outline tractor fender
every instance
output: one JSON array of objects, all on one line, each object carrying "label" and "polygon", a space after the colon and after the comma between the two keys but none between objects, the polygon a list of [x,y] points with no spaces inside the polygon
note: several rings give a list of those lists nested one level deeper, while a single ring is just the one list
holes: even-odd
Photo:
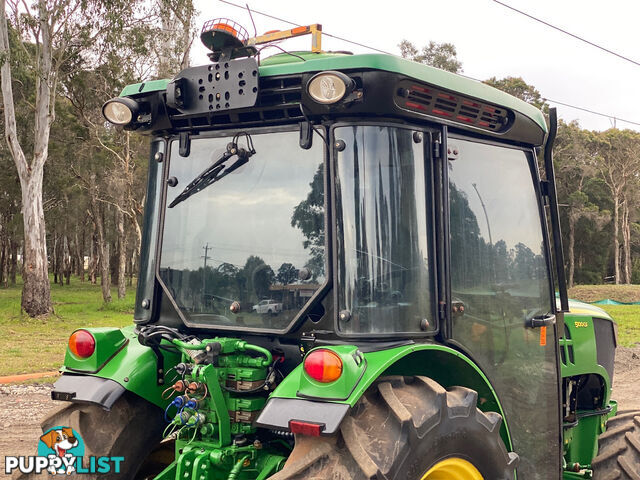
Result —
[{"label": "tractor fender", "polygon": [[172,382],[171,370],[180,360],[180,355],[166,350],[159,350],[163,360],[158,363],[158,358],[152,349],[139,343],[137,334],[133,325],[120,329],[85,329],[95,337],[95,352],[88,359],[81,359],[73,355],[68,347],[62,371],[63,376],[54,384],[52,399],[81,403],[91,403],[99,405],[108,410],[125,391],[129,391],[159,407],[166,408],[168,401],[162,398],[162,393]]},{"label": "tractor fender", "polygon": [[351,345],[329,346],[315,349],[327,349],[339,354],[344,364],[342,377],[331,384],[323,384],[312,379],[304,372],[303,364],[298,365],[275,389],[256,422],[259,426],[280,430],[288,430],[290,421],[295,420],[323,424],[322,434],[328,435],[336,432],[342,420],[373,382],[380,377],[389,375],[424,376],[431,378],[445,387],[462,386],[475,390],[478,394],[478,408],[484,412],[491,411],[499,413],[503,418],[501,435],[507,449],[513,450],[506,417],[496,392],[485,374],[472,360],[460,352],[449,347],[436,344],[420,344],[408,343],[396,347],[382,346],[379,350],[374,346],[367,347]]}]

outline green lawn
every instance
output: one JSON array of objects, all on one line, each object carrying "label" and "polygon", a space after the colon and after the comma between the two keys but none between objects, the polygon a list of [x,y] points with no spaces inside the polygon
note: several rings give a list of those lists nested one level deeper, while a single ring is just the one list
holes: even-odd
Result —
[{"label": "green lawn", "polygon": [[[636,302],[640,301],[640,285],[577,285],[568,291],[570,298],[586,302],[591,302],[606,299],[610,299],[622,302]],[[598,306],[608,312],[618,324],[619,341],[620,345],[628,347],[640,344],[640,305],[600,305]]]},{"label": "green lawn", "polygon": [[618,324],[618,336],[619,344],[626,347],[640,345],[640,305],[599,305],[599,307],[608,312]]},{"label": "green lawn", "polygon": [[[110,304],[105,305],[102,300],[100,286],[80,281],[76,278],[72,278],[70,286],[52,285],[52,297],[54,304],[55,313],[47,318],[33,319],[20,313],[21,284],[0,291],[0,376],[15,374],[54,371],[62,364],[67,340],[71,332],[77,328],[107,326],[121,327],[131,323],[134,306],[134,288],[129,290],[124,300],[115,300]],[[620,301],[640,301],[640,285],[624,286],[601,285],[602,286],[575,286],[570,292],[571,297],[579,300],[588,301],[610,298]],[[624,346],[632,346],[640,343],[640,306],[607,306],[601,306],[618,322],[620,344]],[[112,287],[112,295],[116,297],[116,289]]]},{"label": "green lawn", "polygon": [[21,284],[5,289],[0,288],[0,376],[14,374],[31,373],[57,370],[63,362],[67,340],[72,331],[81,327],[90,327],[111,326],[120,327],[131,324],[134,307],[135,288],[130,288],[125,299],[117,301],[117,289],[112,286],[112,296],[116,299],[109,304],[103,304],[100,285],[93,285],[87,281],[83,283],[77,278],[73,277],[69,286],[52,285],[51,290],[55,313],[47,318],[34,319],[20,313]]}]

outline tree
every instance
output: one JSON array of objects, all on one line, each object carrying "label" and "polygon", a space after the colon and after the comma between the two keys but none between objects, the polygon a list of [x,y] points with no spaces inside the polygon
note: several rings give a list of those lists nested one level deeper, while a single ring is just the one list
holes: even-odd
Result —
[{"label": "tree", "polygon": [[462,73],[462,64],[457,58],[457,52],[455,46],[450,43],[439,43],[432,41],[420,51],[413,43],[405,39],[397,46],[400,48],[401,56],[410,60],[432,66],[444,70],[455,73]]},{"label": "tree", "polygon": [[[31,6],[17,0],[2,2],[0,9],[0,32],[1,88],[4,105],[5,137],[19,177],[21,188],[24,240],[23,253],[24,257],[22,303],[23,310],[32,316],[47,314],[51,311],[50,287],[48,277],[48,264],[45,223],[42,192],[44,167],[48,157],[51,126],[54,121],[56,112],[56,95],[61,73],[69,60],[99,40],[109,36],[113,29],[113,25],[119,24],[131,9],[129,3],[119,0],[68,0],[64,1],[38,0]],[[26,65],[34,72],[33,101],[34,121],[30,128],[32,143],[31,153],[28,148],[29,144],[21,137],[17,127],[9,35],[6,6],[10,5],[12,25],[17,31],[17,46],[23,55]]]},{"label": "tree", "polygon": [[[23,278],[24,284],[21,303],[23,309],[31,316],[48,314],[51,310],[50,287],[48,277],[46,238],[42,197],[43,168],[47,158],[50,127],[55,114],[52,98],[55,94],[56,70],[54,63],[54,39],[58,18],[64,14],[59,7],[50,11],[44,0],[39,0],[36,6],[36,12],[23,12],[27,19],[25,23],[36,42],[35,57],[33,64],[36,69],[34,132],[33,154],[30,162],[18,137],[12,82],[12,72],[6,10],[6,1],[0,7],[0,54],[2,58],[1,77],[1,89],[4,106],[5,136],[9,149],[18,173],[21,188],[24,235],[24,259]],[[14,14],[17,18],[19,14],[16,7]]]},{"label": "tree", "polygon": [[157,0],[155,5],[157,10],[156,14],[161,24],[161,34],[155,37],[157,41],[156,53],[158,60],[157,76],[161,78],[173,77],[179,71],[189,66],[189,54],[195,34],[193,20],[197,13],[191,0]]},{"label": "tree", "polygon": [[313,282],[319,277],[324,275],[325,236],[324,225],[324,167],[321,163],[310,184],[310,190],[306,199],[300,202],[294,209],[291,220],[291,226],[299,228],[304,236],[303,248],[308,249],[310,253],[310,257],[305,265],[311,272]]},{"label": "tree", "polygon": [[593,133],[582,129],[576,121],[568,123],[560,120],[558,127],[558,132],[554,147],[554,164],[559,201],[564,208],[568,229],[565,244],[567,250],[568,272],[567,281],[569,289],[574,285],[576,258],[575,250],[576,228],[581,218],[589,219],[600,230],[609,219],[610,215],[605,211],[601,211],[598,206],[591,201],[585,189],[589,182],[597,173],[595,166],[595,153],[591,146],[593,142]]},{"label": "tree", "polygon": [[484,83],[510,94],[528,103],[545,112],[548,112],[548,105],[537,89],[531,85],[527,84],[521,77],[506,77],[498,80],[496,77],[492,77],[484,81]]},{"label": "tree", "polygon": [[[609,188],[613,205],[613,230],[614,270],[616,284],[620,283],[624,271],[624,282],[630,283],[632,266],[631,255],[630,212],[630,204],[633,200],[634,192],[638,187],[637,173],[640,169],[640,133],[629,130],[610,129],[598,134],[593,144],[596,151],[595,165],[607,187]],[[624,267],[621,271],[620,232],[623,237],[624,259]]]},{"label": "tree", "polygon": [[279,268],[276,277],[277,281],[281,284],[286,285],[290,284],[294,282],[298,279],[298,271],[293,264],[289,263],[283,263]]}]

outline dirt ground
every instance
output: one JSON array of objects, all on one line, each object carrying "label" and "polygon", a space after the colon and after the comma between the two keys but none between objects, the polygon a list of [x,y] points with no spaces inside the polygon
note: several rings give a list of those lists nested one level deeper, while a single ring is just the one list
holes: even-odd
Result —
[{"label": "dirt ground", "polygon": [[[23,385],[0,386],[0,453],[0,458],[2,462],[2,468],[0,476],[4,476],[4,456],[9,455],[34,455],[38,437],[41,433],[39,422],[49,411],[58,407],[62,402],[53,402],[50,397],[51,384]],[[613,398],[618,401],[620,410],[640,409],[640,346],[632,348],[618,347],[616,357]]]}]

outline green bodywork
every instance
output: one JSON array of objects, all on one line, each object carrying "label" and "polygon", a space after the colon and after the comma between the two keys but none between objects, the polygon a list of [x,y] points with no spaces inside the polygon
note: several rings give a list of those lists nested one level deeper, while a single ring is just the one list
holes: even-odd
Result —
[{"label": "green bodywork", "polygon": [[[606,420],[617,413],[617,403],[611,399],[612,380],[604,367],[598,363],[596,349],[596,337],[594,328],[593,319],[598,318],[613,322],[612,318],[603,310],[597,307],[579,302],[570,301],[570,314],[565,314],[564,321],[569,336],[561,335],[558,346],[565,352],[561,357],[562,378],[578,377],[582,375],[594,374],[600,377],[604,385],[604,397],[602,401],[602,413],[577,410],[577,424],[573,423],[565,426],[563,434],[563,447],[564,459],[569,466],[578,465],[582,468],[588,469],[598,450],[598,436],[605,431]],[[565,478],[590,478],[588,471],[582,475],[565,471]],[[574,350],[572,355],[568,354],[570,349]]]},{"label": "green bodywork", "polygon": [[[120,340],[116,334],[104,335],[104,329],[96,328],[85,329],[96,337],[96,352],[86,360],[77,359],[67,348],[64,366],[60,369],[64,373],[82,373],[116,381],[126,389],[138,395],[151,403],[160,407],[166,406],[167,402],[160,397],[167,386],[158,383],[156,371],[157,362],[155,354],[151,348],[141,345],[138,341],[138,337],[134,330],[135,326],[131,325],[120,330],[116,329],[108,329],[119,331],[127,343],[122,347],[118,347]],[[165,371],[177,364],[180,359],[180,355],[162,350],[164,359],[163,366]],[[102,350],[112,352],[111,358],[96,371],[95,365],[100,363],[94,358]]]},{"label": "green bodywork", "polygon": [[[362,353],[358,347],[351,345],[325,347],[339,355],[344,365],[343,375],[336,382],[325,384],[315,381],[306,374],[301,363],[281,382],[268,398],[304,399],[354,405],[366,390],[377,378],[387,375],[425,375],[446,387],[460,385],[477,390],[479,408],[484,411],[496,411],[504,417],[501,435],[507,448],[511,448],[507,417],[489,380],[473,361],[458,351],[436,343],[404,345],[384,350]],[[213,405],[210,410],[225,412],[217,419],[230,428],[205,426],[201,430],[210,434],[205,443],[221,451],[217,467],[210,466],[211,471],[227,471],[242,459],[251,468],[243,468],[241,478],[256,478],[260,471],[280,468],[284,457],[281,450],[230,449],[230,435],[249,434],[255,431],[248,423],[229,423],[228,411],[254,412],[252,419],[265,403],[265,397],[236,398],[220,391],[220,385],[229,385],[228,381],[265,382],[271,358],[255,347],[258,357],[246,355],[247,344],[239,339],[215,338],[206,341],[196,347],[185,344],[179,345],[184,350],[202,354],[209,343],[218,343],[222,345],[217,366],[199,367],[193,378],[207,382]],[[86,360],[78,359],[68,350],[63,372],[87,374],[114,380],[127,389],[165,410],[171,402],[161,394],[176,378],[174,371],[176,364],[189,358],[185,355],[162,350],[167,378],[166,384],[158,384],[155,370],[156,358],[151,348],[140,345],[132,326],[121,329],[88,329],[96,339],[96,352]],[[612,319],[599,308],[577,302],[571,302],[571,311],[563,317],[571,339],[560,338],[560,349],[573,348],[573,362],[562,363],[562,377],[572,377],[593,373],[603,378],[606,395],[602,404],[609,407],[604,413],[584,417],[564,431],[563,453],[567,466],[577,465],[586,470],[597,451],[597,438],[605,429],[605,421],[616,413],[617,405],[611,399],[611,380],[605,368],[597,363],[593,318]],[[203,440],[177,439],[182,453],[161,478],[174,478],[176,471],[187,463],[194,465]],[[567,471],[564,478],[589,478],[589,469],[579,474]],[[590,413],[578,411],[579,416]]]},{"label": "green bodywork", "polygon": [[[517,98],[483,83],[442,70],[394,56],[379,54],[345,55],[327,54],[316,54],[308,52],[296,52],[305,60],[286,54],[277,55],[263,61],[259,69],[259,77],[264,77],[331,70],[370,69],[402,74],[438,87],[502,106],[521,113],[535,122],[545,134],[548,130],[543,113],[533,106]],[[119,96],[134,96],[138,94],[165,90],[170,80],[158,80],[126,86]]]},{"label": "green bodywork", "polygon": [[[481,410],[498,412],[505,418],[500,402],[490,382],[474,362],[459,352],[443,345],[432,343],[406,345],[390,349],[362,354],[364,361],[356,368],[353,354],[357,349],[353,346],[326,347],[337,353],[342,358],[346,374],[338,381],[331,384],[321,384],[308,377],[301,364],[281,382],[271,396],[281,398],[305,398],[315,400],[329,399],[333,402],[347,404],[353,407],[370,385],[381,376],[392,375],[423,375],[433,379],[445,387],[461,385],[474,389],[478,392],[479,403]],[[505,421],[502,427],[502,435],[506,445],[511,448],[511,441]]]}]

